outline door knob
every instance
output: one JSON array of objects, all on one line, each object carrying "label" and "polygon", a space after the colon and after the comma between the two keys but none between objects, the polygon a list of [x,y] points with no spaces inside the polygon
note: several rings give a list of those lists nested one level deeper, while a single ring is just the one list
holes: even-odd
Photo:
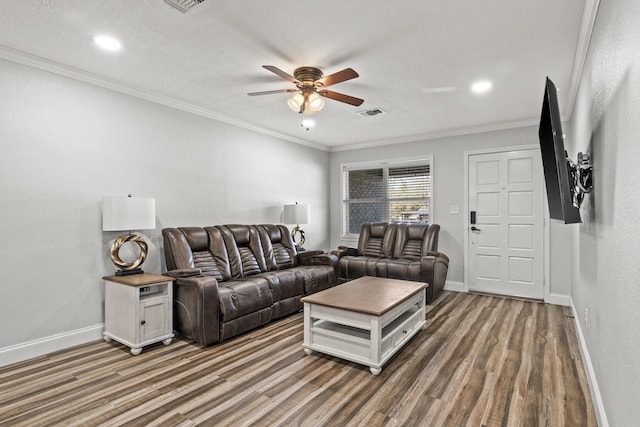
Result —
[{"label": "door knob", "polygon": [[472,226],[471,229],[473,231],[480,231],[482,230],[474,226]]}]

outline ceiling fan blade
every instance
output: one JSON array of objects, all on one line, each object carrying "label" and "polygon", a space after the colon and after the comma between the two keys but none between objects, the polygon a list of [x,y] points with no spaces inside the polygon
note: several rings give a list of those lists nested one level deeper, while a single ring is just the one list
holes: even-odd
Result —
[{"label": "ceiling fan blade", "polygon": [[339,83],[348,80],[359,77],[358,73],[354,70],[350,68],[346,68],[346,69],[324,77],[316,81],[320,83],[325,87]]},{"label": "ceiling fan blade", "polygon": [[298,89],[290,88],[292,89],[287,89],[275,90],[258,92],[248,93],[247,95],[251,96],[255,96],[273,94],[279,93],[296,92],[298,91]]},{"label": "ceiling fan blade", "polygon": [[298,81],[294,77],[278,68],[274,66],[268,65],[263,65],[263,69],[264,68],[268,70],[293,83],[298,83]]},{"label": "ceiling fan blade", "polygon": [[365,100],[358,98],[332,91],[326,90],[319,90],[317,93],[322,96],[331,99],[338,101],[356,106],[360,106]]}]

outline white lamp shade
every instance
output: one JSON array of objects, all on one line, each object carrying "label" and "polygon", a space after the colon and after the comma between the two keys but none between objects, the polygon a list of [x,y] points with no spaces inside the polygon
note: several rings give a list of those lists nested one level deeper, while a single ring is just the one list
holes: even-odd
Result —
[{"label": "white lamp shade", "polygon": [[316,93],[312,93],[308,98],[309,109],[313,111],[314,112],[320,111],[324,106],[324,100]]},{"label": "white lamp shade", "polygon": [[290,205],[284,205],[284,224],[308,224],[310,220],[310,205],[306,204],[294,204]]},{"label": "white lamp shade", "polygon": [[113,231],[155,229],[155,198],[121,197],[114,197],[112,198],[104,198],[102,211],[103,217],[103,231]]},{"label": "white lamp shade", "polygon": [[290,108],[295,111],[298,112],[305,101],[304,97],[300,94],[296,94],[291,98],[287,101]]}]

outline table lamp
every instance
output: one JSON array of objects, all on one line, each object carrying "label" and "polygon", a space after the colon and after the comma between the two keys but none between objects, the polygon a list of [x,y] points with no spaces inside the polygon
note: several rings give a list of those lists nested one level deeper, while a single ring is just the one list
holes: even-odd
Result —
[{"label": "table lamp", "polygon": [[[300,228],[300,224],[308,224],[310,219],[310,205],[306,204],[298,204],[296,201],[296,204],[288,205],[284,205],[284,215],[283,219],[285,224],[296,224],[296,225],[291,232],[293,240],[296,246],[297,251],[304,251],[303,245],[305,241],[305,236],[304,231]],[[297,236],[299,233],[299,241]]]},{"label": "table lamp", "polygon": [[[103,231],[130,231],[116,239],[111,246],[110,253],[111,259],[115,266],[121,269],[114,273],[119,276],[138,274],[144,273],[140,267],[146,258],[148,247],[142,236],[132,234],[131,230],[155,229],[155,198],[141,198],[129,196],[127,197],[118,197],[104,198],[102,207]],[[137,259],[130,263],[122,260],[119,254],[120,248],[127,242],[132,242],[138,245],[139,251]]]}]

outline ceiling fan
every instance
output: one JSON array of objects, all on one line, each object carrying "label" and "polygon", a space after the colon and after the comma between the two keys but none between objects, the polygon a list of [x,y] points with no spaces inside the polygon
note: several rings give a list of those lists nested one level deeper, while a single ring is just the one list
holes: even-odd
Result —
[{"label": "ceiling fan", "polygon": [[324,101],[321,97],[327,98],[356,106],[360,106],[365,100],[325,89],[323,88],[352,79],[359,77],[358,73],[351,68],[347,68],[343,70],[327,76],[323,76],[323,72],[319,68],[304,66],[296,69],[293,76],[274,66],[268,65],[263,65],[264,68],[295,84],[296,88],[248,93],[248,95],[253,96],[281,93],[292,93],[296,92],[298,93],[288,100],[288,105],[295,111],[302,114],[313,114],[322,109],[324,105]]}]

